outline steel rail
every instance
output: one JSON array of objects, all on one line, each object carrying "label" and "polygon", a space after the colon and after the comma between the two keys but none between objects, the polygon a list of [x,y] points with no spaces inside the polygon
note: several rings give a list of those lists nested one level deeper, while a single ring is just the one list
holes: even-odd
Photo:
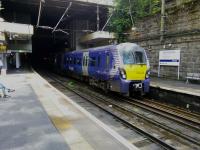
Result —
[{"label": "steel rail", "polygon": [[[170,150],[176,150],[176,148],[155,137],[152,135],[139,128],[132,123],[130,123],[130,122],[126,120],[121,118],[115,114],[109,111],[104,107],[101,106],[97,104],[92,100],[88,98],[85,96],[83,96],[83,93],[77,91],[70,87],[65,85],[63,82],[58,79],[54,77],[51,77],[54,75],[48,75],[48,77],[49,77],[53,80],[57,82],[64,87],[73,92],[82,98],[88,101],[99,108],[103,110],[109,114],[113,116],[122,122],[127,126],[130,128],[134,129],[136,131],[142,135],[146,137],[152,141],[156,143],[162,147],[162,148]],[[47,75],[46,73],[45,75]]]},{"label": "steel rail", "polygon": [[[125,98],[127,99],[122,100],[125,101],[133,105],[135,105],[139,107],[141,107],[148,110],[152,111],[161,115],[164,115],[164,113],[168,114],[169,117],[169,115],[183,120],[184,120],[188,122],[190,122],[190,124],[187,123],[187,124],[180,120],[178,120],[176,119],[175,121],[182,123],[183,123],[188,126],[191,126],[189,127],[196,129],[194,130],[200,131],[200,121],[197,120],[199,119],[193,119],[191,115],[191,118],[186,117],[182,114],[178,113],[173,112],[175,111],[171,111],[168,109],[162,109],[158,107],[160,106],[154,106],[150,104],[145,103],[145,102],[130,98]],[[173,118],[172,117],[170,118],[174,120]],[[162,114],[160,113],[161,111],[162,113]],[[165,116],[167,117],[166,114]]]},{"label": "steel rail", "polygon": [[199,146],[200,146],[199,140],[195,140],[194,138],[173,129],[167,126],[162,124],[159,122],[155,120],[152,120],[145,116],[133,111],[129,108],[125,107],[117,102],[117,103],[113,101],[114,102],[108,101],[106,100],[101,98],[101,100],[106,101],[112,105],[116,105],[114,106],[117,107],[121,109],[125,109],[123,110],[126,111],[130,113],[132,113],[140,118],[142,118],[144,120],[149,122],[154,125],[162,128],[169,131],[170,132],[176,135],[177,135],[182,138],[195,144]]},{"label": "steel rail", "polygon": [[[108,101],[104,99],[101,98],[103,97],[99,97],[101,100],[106,101],[109,103],[109,102],[116,106],[116,107],[120,106],[120,108],[122,108],[127,111],[134,113],[134,115],[136,115],[141,118],[143,118],[143,119],[148,121],[157,126],[159,126],[166,130],[168,130],[172,133],[181,137],[195,144],[200,146],[199,140],[196,140],[196,138],[192,137],[182,133],[183,132],[177,131],[167,126],[162,124],[155,120],[152,120],[146,117],[145,116],[138,113],[134,112],[128,108],[126,108],[118,103],[113,101],[113,102]],[[170,119],[175,121],[178,122],[176,119],[172,118],[170,118],[167,116],[163,114],[161,114],[165,116],[163,117],[168,117],[169,121]],[[150,110],[147,108],[145,108],[146,109],[149,111],[152,111],[157,114],[160,115],[161,115],[160,113],[156,112],[153,110],[152,109]],[[191,125],[186,124],[184,122],[179,122],[182,126],[183,123],[185,124],[184,125],[189,126]],[[123,101],[127,102],[128,101],[123,100],[125,99],[119,99],[117,96],[118,101]],[[134,103],[132,102],[128,102],[129,103],[127,104],[135,105]],[[200,131],[200,129],[196,128],[195,128],[199,133]],[[136,105],[136,106],[137,106],[141,108],[141,106]],[[192,129],[195,127],[191,126]],[[142,108],[145,109],[144,108],[143,106]]]},{"label": "steel rail", "polygon": [[144,98],[146,99],[144,99],[145,101],[143,102],[149,101],[147,102],[154,103],[156,105],[160,105],[158,106],[162,107],[176,111],[187,115],[191,117],[194,117],[199,118],[199,123],[200,121],[200,114],[194,112],[190,112],[180,108],[175,108],[172,106],[171,106],[157,102],[149,99]]}]

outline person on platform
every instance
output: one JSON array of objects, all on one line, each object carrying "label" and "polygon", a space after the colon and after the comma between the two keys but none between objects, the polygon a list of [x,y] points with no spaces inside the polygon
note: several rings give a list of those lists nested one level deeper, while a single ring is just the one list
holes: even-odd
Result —
[{"label": "person on platform", "polygon": [[6,88],[3,84],[0,83],[0,89],[2,92],[1,91],[2,95],[1,93],[0,97],[6,98],[7,97],[11,97],[7,95],[6,96],[6,91],[9,92],[14,92],[15,90],[14,89],[10,89]]}]

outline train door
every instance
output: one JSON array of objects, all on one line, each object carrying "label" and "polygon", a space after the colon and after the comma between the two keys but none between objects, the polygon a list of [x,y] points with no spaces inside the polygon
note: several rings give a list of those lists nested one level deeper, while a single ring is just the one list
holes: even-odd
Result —
[{"label": "train door", "polygon": [[89,52],[83,52],[83,59],[82,66],[83,74],[84,76],[88,76],[88,71],[89,57]]}]

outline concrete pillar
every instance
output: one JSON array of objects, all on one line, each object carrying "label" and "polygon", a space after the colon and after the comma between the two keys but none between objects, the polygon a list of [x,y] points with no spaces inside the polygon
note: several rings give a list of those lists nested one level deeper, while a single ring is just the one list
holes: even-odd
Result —
[{"label": "concrete pillar", "polygon": [[7,69],[7,57],[5,52],[3,55],[3,59],[4,69],[8,70]]},{"label": "concrete pillar", "polygon": [[7,69],[7,60],[6,53],[1,53],[0,56],[1,59],[3,64],[3,68],[6,69]]},{"label": "concrete pillar", "polygon": [[21,64],[20,59],[20,53],[16,53],[16,67],[17,69],[20,68]]},{"label": "concrete pillar", "polygon": [[1,55],[0,53],[0,57],[2,61],[3,65],[3,67],[0,71],[0,75],[6,75],[7,69],[7,58],[6,53],[2,53]]}]

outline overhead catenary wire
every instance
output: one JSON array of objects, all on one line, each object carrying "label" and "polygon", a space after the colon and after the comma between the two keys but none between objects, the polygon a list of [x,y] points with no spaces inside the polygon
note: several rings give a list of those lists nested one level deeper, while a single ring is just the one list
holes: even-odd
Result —
[{"label": "overhead catenary wire", "polygon": [[58,29],[53,32],[61,32],[65,34],[69,35],[69,33],[61,29]]},{"label": "overhead catenary wire", "polygon": [[52,34],[54,32],[60,23],[61,21],[67,13],[71,6],[72,6],[72,2],[71,1],[65,11],[56,25],[53,29]]},{"label": "overhead catenary wire", "polygon": [[[131,1],[129,0],[129,14],[131,19],[132,27],[133,28],[134,27],[134,23],[132,13],[132,8]],[[115,10],[116,12],[116,10],[115,8],[107,20],[101,31],[104,31],[105,28],[109,22],[112,17],[114,13]],[[117,11],[125,11],[122,9],[117,9]]]},{"label": "overhead catenary wire", "polygon": [[40,22],[41,12],[42,6],[42,2],[45,2],[41,0],[40,0],[39,9],[38,16],[37,23],[36,27],[38,27]]},{"label": "overhead catenary wire", "polygon": [[101,31],[104,31],[105,28],[109,22],[112,17],[115,10],[113,10],[111,14],[107,20]]},{"label": "overhead catenary wire", "polygon": [[97,31],[99,31],[100,22],[99,9],[99,5],[97,3]]},{"label": "overhead catenary wire", "polygon": [[[53,27],[47,26],[40,26],[36,27],[39,28],[49,30],[53,30]],[[57,29],[53,32],[61,32],[66,34],[68,35],[70,34],[62,29]]]}]

